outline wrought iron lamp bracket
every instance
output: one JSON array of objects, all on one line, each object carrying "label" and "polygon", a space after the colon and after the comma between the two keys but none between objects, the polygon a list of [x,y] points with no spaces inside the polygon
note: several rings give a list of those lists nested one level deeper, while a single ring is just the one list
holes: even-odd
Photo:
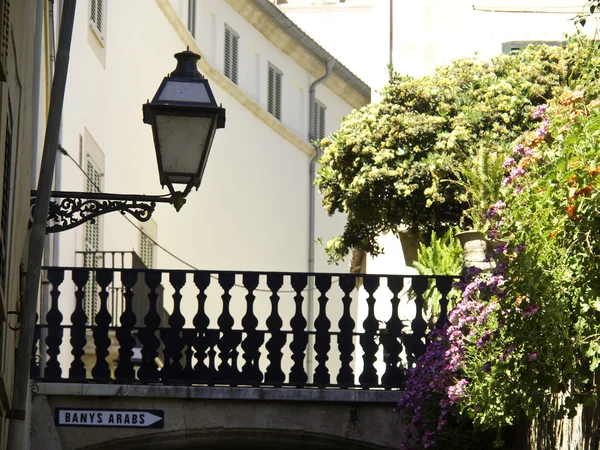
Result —
[{"label": "wrought iron lamp bracket", "polygon": [[[46,231],[48,233],[60,232],[74,228],[88,221],[94,221],[96,217],[116,211],[131,215],[136,219],[143,222],[150,220],[157,202],[175,204],[174,196],[160,196],[132,195],[57,191],[51,193]],[[31,228],[34,208],[36,203],[36,191],[31,191],[29,228]]]}]

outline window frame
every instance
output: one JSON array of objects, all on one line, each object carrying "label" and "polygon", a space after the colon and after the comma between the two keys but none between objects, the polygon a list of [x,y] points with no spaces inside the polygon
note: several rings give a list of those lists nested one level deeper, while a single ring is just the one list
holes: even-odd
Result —
[{"label": "window frame", "polygon": [[268,66],[267,89],[267,111],[281,122],[282,113],[283,93],[283,72],[269,61]]}]

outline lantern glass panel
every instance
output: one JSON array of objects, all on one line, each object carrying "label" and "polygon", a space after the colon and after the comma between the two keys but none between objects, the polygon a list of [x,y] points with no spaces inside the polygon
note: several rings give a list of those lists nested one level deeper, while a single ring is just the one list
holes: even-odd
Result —
[{"label": "lantern glass panel", "polygon": [[165,85],[163,90],[159,96],[158,100],[162,102],[167,102],[171,101],[176,102],[199,103],[212,103],[206,87],[204,83],[175,81],[168,81]]},{"label": "lantern glass panel", "polygon": [[[163,172],[174,183],[188,183],[199,171],[206,144],[211,128],[212,118],[198,117],[156,115],[156,124],[159,140],[161,164]],[[189,173],[189,177],[181,176]]]}]

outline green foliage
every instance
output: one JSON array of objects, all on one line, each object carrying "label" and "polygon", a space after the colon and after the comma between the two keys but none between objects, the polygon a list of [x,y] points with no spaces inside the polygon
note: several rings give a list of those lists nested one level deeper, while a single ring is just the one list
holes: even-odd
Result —
[{"label": "green foliage", "polygon": [[[524,417],[536,417],[544,400],[551,394],[564,393],[565,397],[557,406],[556,417],[574,416],[576,405],[596,399],[593,375],[600,363],[600,213],[600,100],[588,101],[597,96],[596,86],[589,86],[590,97],[584,98],[584,92],[567,91],[550,104],[548,134],[552,138],[532,143],[531,151],[517,163],[527,172],[517,180],[522,189],[514,191],[515,183],[508,185],[504,194],[506,199],[500,238],[508,242],[507,249],[498,259],[506,267],[503,295],[492,298],[500,305],[484,326],[471,328],[468,341],[464,345],[464,363],[461,374],[470,382],[460,403],[462,409],[476,424],[485,428],[497,428],[514,423]],[[486,333],[493,333],[493,337],[484,346],[476,343]],[[513,251],[518,246],[525,251]]]},{"label": "green foliage", "polygon": [[[434,230],[429,241],[429,245],[421,242],[417,251],[417,260],[413,265],[421,275],[451,275],[455,276],[459,275],[462,269],[463,253],[461,243],[454,237],[460,230],[456,227],[450,229],[439,238]],[[423,296],[425,309],[430,312],[429,317],[433,318],[437,318],[440,312],[440,303],[441,295],[435,286],[435,280],[430,280],[429,285]],[[448,309],[452,309],[459,297],[458,291],[452,290],[448,296],[449,304]]]},{"label": "green foliage", "polygon": [[443,235],[439,237],[435,231],[432,232],[429,245],[421,242],[417,251],[417,261],[412,265],[423,275],[459,275],[462,268],[462,248],[459,241],[454,237],[461,230],[456,227],[448,230]]},{"label": "green foliage", "polygon": [[322,141],[323,151],[317,184],[324,196],[323,205],[330,214],[340,211],[349,214],[344,233],[327,244],[326,249],[333,259],[342,259],[354,246],[376,255],[380,250],[375,237],[390,231],[397,233],[403,229],[426,238],[434,231],[441,233],[460,222],[466,209],[481,201],[464,187],[472,182],[461,168],[477,168],[477,161],[484,156],[498,155],[528,128],[533,107],[557,95],[565,85],[572,88],[597,76],[597,69],[588,63],[590,56],[586,49],[593,51],[587,41],[572,39],[566,48],[531,46],[515,55],[503,55],[486,62],[471,58],[460,59],[447,66],[439,68],[433,75],[417,79],[394,74],[383,91],[381,103],[368,105],[350,114],[335,134]]}]

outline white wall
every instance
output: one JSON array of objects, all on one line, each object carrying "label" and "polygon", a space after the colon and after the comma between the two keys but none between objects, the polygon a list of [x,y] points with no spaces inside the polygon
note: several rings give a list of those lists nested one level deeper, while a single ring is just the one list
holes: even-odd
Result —
[{"label": "white wall", "polygon": [[[184,208],[177,214],[170,205],[158,204],[155,219],[160,226],[159,242],[183,259],[200,268],[262,270],[306,270],[308,248],[308,174],[310,158],[249,111],[236,99],[212,82],[215,97],[227,110],[227,128],[218,131],[200,191],[191,193]],[[66,99],[61,143],[76,160],[79,153],[79,135],[88,130],[105,154],[104,188],[106,192],[161,194],[150,127],[142,123],[141,104],[153,96],[163,77],[175,67],[173,54],[184,49],[184,45],[155,3],[139,0],[108,3],[103,65],[93,49],[99,47],[90,32],[87,20],[87,1],[78,5]],[[266,108],[267,101],[266,82],[267,61],[271,61],[284,72],[283,124],[304,139],[308,137],[308,88],[314,79],[302,68],[279,50],[223,1],[199,1],[197,32],[197,40],[203,53],[210,54],[212,46],[216,48],[214,65],[221,71],[223,66],[223,29],[225,21],[240,34],[240,88]],[[104,250],[129,250],[135,247],[138,232],[118,214],[103,217]],[[333,132],[343,117],[351,111],[351,107],[325,87],[319,86],[316,97],[327,105],[327,133]],[[83,227],[61,234],[61,264],[73,265],[73,251],[81,247]],[[64,160],[62,190],[82,190],[84,177],[71,161]],[[341,231],[345,218],[338,215],[330,219],[319,218],[316,236],[328,237]],[[159,252],[158,267],[184,267],[173,259]],[[212,21],[216,22],[216,43],[200,40]],[[320,270],[326,270],[324,251],[317,250]],[[245,73],[245,66],[253,67],[260,72],[251,76]],[[172,3],[181,10],[188,4]],[[138,19],[141,8],[144,12],[144,20]]]}]

